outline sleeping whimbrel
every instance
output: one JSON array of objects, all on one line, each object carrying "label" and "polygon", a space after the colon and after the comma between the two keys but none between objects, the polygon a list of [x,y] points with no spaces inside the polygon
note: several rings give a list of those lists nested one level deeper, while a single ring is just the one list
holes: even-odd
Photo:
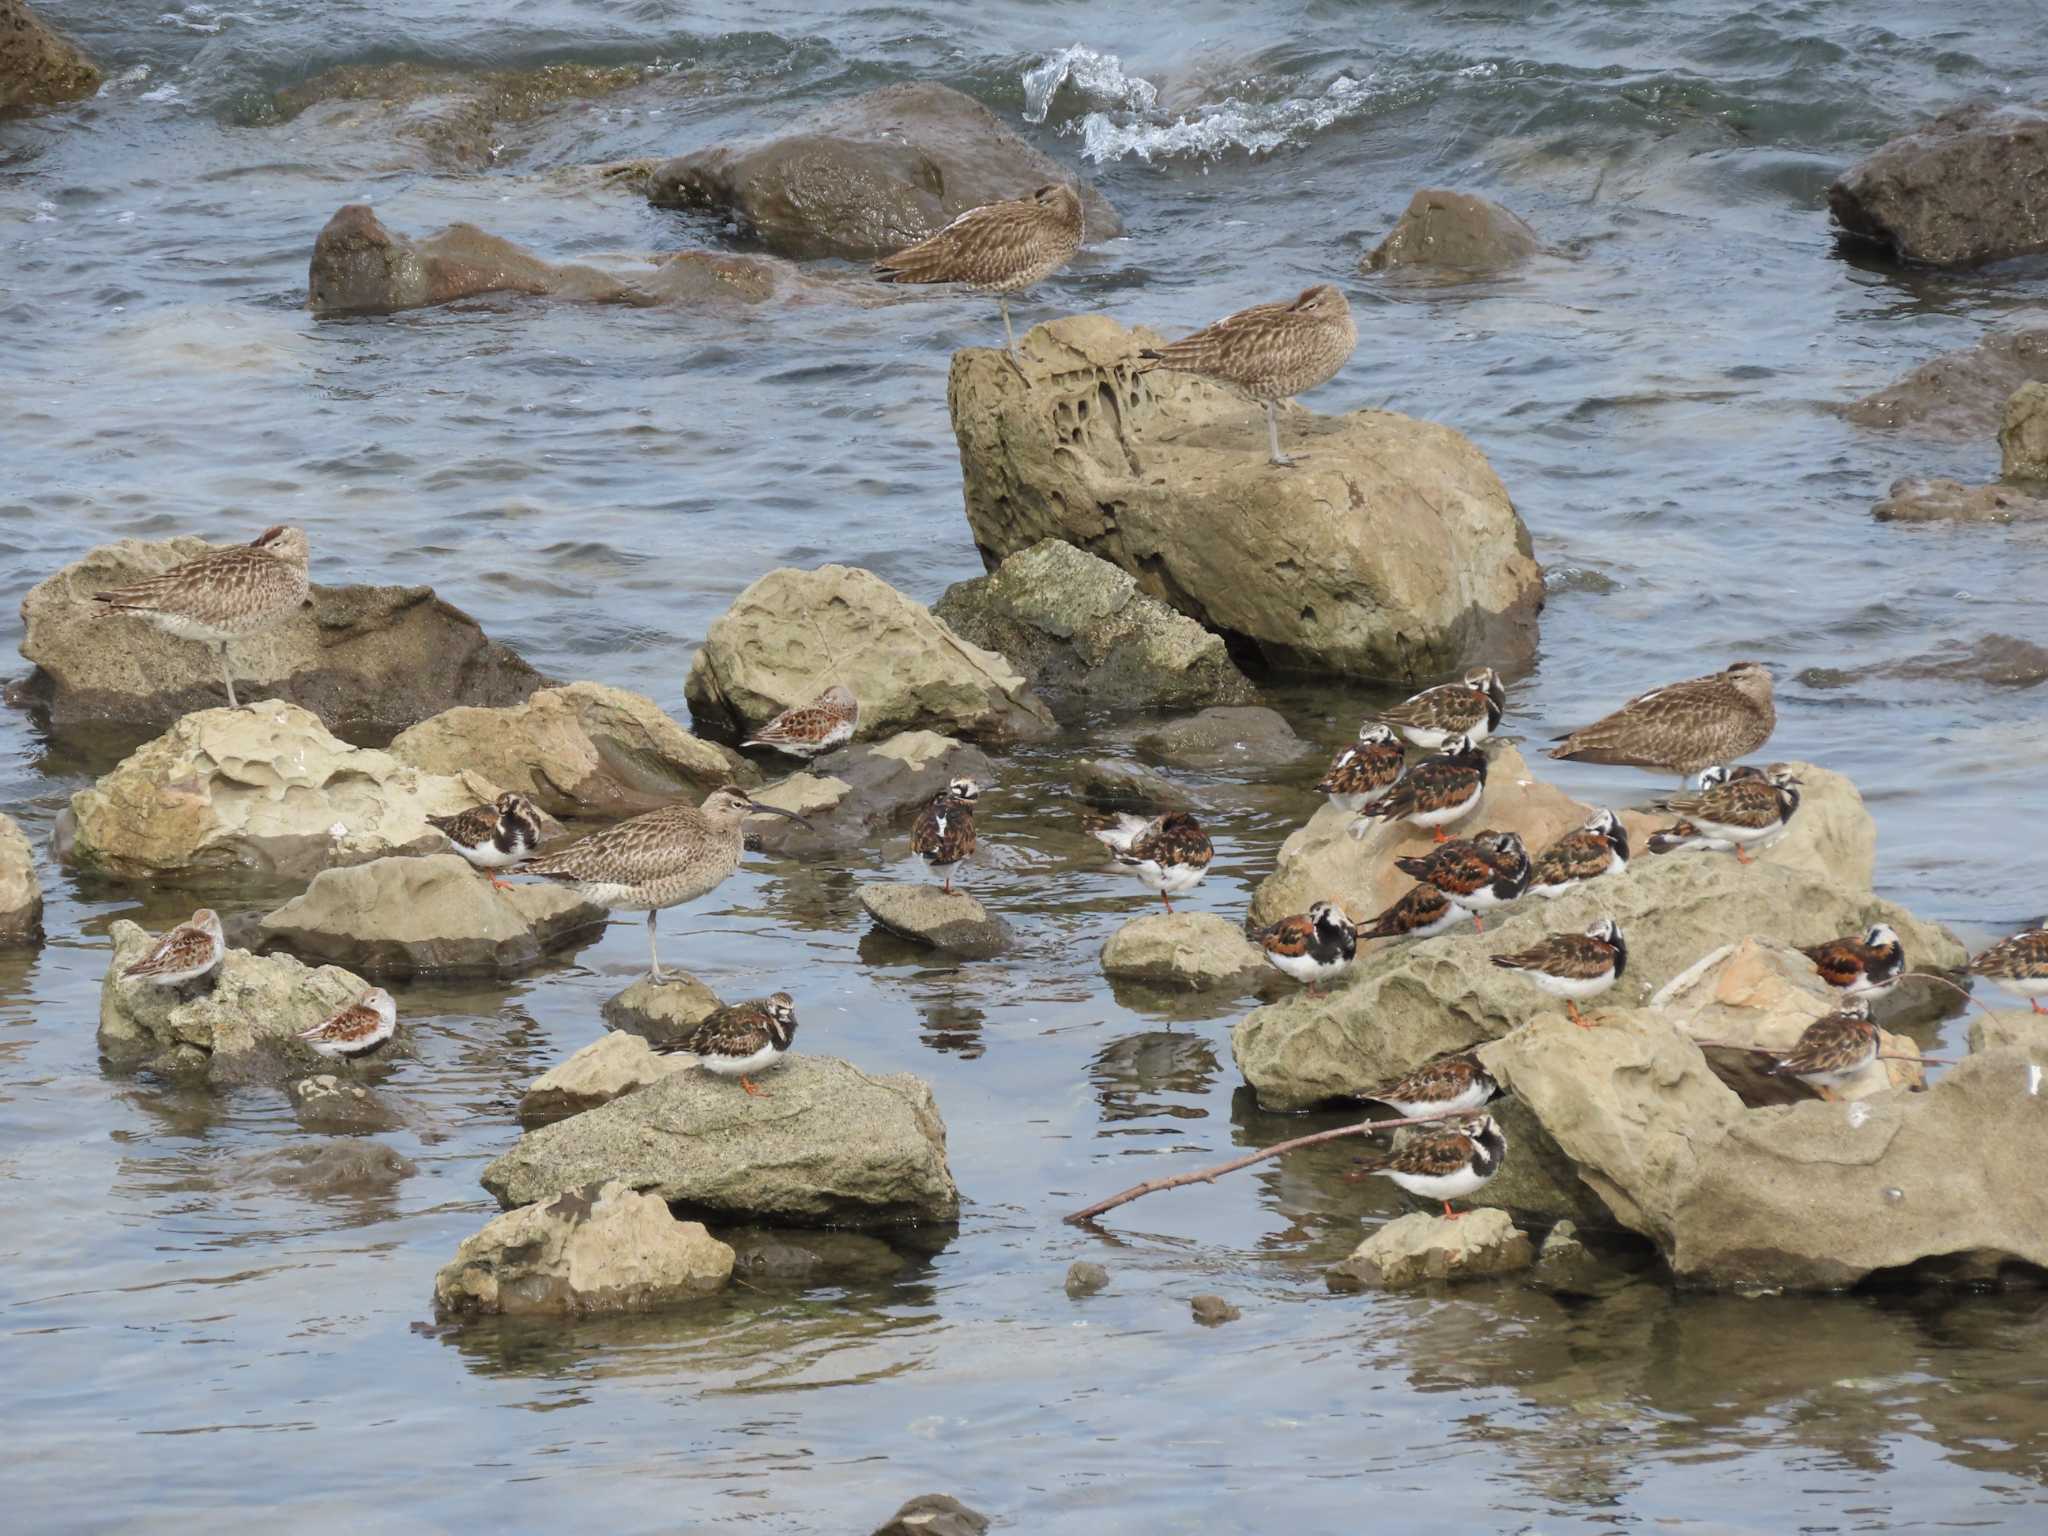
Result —
[{"label": "sleeping whimbrel", "polygon": [[950,283],[997,294],[1002,312],[1008,353],[1013,366],[1019,363],[1007,305],[1007,295],[1026,290],[1066,264],[1084,238],[1083,207],[1074,189],[1060,182],[1039,187],[1030,196],[971,208],[929,238],[879,261],[873,270],[884,282],[920,284]]},{"label": "sleeping whimbrel", "polygon": [[1667,769],[1686,777],[1708,765],[1732,762],[1764,745],[1775,728],[1772,675],[1763,664],[1744,660],[1716,673],[1679,682],[1646,692],[1592,725],[1565,735],[1548,753],[1552,758]]}]

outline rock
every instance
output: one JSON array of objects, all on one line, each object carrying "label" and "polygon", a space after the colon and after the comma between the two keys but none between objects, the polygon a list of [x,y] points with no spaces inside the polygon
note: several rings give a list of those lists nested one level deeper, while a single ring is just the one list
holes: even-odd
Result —
[{"label": "rock", "polygon": [[614,1178],[696,1211],[782,1223],[866,1228],[958,1218],[959,1196],[946,1162],[944,1126],[927,1085],[909,1074],[875,1078],[841,1060],[798,1053],[787,1057],[764,1082],[765,1096],[749,1097],[736,1083],[695,1071],[676,1074],[598,1108],[531,1131],[485,1170],[483,1184],[507,1208],[531,1203],[600,1178]]},{"label": "rock", "polygon": [[359,865],[327,869],[316,875],[305,892],[260,919],[261,942],[375,977],[507,975],[529,968],[541,958],[596,935],[607,922],[607,912],[565,887],[525,884],[499,891],[455,853],[424,857],[386,858]]},{"label": "rock", "polygon": [[1089,805],[1100,810],[1151,814],[1186,805],[1188,797],[1166,777],[1136,764],[1097,758],[1075,765],[1070,780],[1077,795]]},{"label": "rock", "polygon": [[1382,242],[1359,261],[1362,273],[1402,268],[1425,269],[1431,276],[1456,278],[1486,275],[1518,267],[1544,248],[1534,229],[1509,210],[1480,196],[1442,189],[1417,190],[1403,215]]},{"label": "rock", "polygon": [[741,1228],[723,1230],[719,1236],[735,1250],[734,1275],[750,1285],[848,1286],[883,1284],[894,1279],[905,1268],[905,1260],[883,1241],[863,1233]]},{"label": "rock", "polygon": [[0,945],[39,943],[42,937],[43,898],[31,847],[14,818],[0,813]]},{"label": "rock", "polygon": [[1953,109],[1916,132],[1894,139],[1842,174],[1828,189],[1829,207],[1843,239],[1879,247],[1896,260],[1945,267],[1961,267],[2048,251],[2048,209],[2040,195],[2048,180],[2048,115],[2038,107],[1979,103]]},{"label": "rock", "polygon": [[1230,660],[1221,639],[1157,599],[1139,591],[1135,579],[1122,570],[1065,542],[1050,539],[1006,558],[991,575],[951,586],[932,611],[972,643],[1005,656],[1066,716],[1077,718],[1108,712],[1250,703],[1257,691]]},{"label": "rock", "polygon": [[1310,749],[1278,712],[1263,706],[1219,706],[1161,725],[1140,727],[1126,736],[1142,754],[1175,767],[1215,771],[1270,768],[1294,762]]},{"label": "rock", "polygon": [[1267,968],[1259,949],[1249,941],[1241,927],[1213,913],[1181,911],[1143,915],[1122,924],[1102,947],[1101,960],[1105,974],[1114,980],[1152,984],[1196,991],[1245,990],[1255,983]]},{"label": "rock", "polygon": [[982,1536],[990,1527],[990,1520],[949,1495],[927,1494],[911,1498],[872,1536]]},{"label": "rock", "polygon": [[241,1157],[229,1174],[229,1186],[238,1190],[259,1181],[325,1198],[360,1198],[366,1195],[385,1196],[418,1171],[416,1163],[387,1145],[360,1137],[338,1137],[296,1142]]},{"label": "rock", "polygon": [[2048,327],[1990,333],[1974,346],[1930,359],[1894,384],[1841,408],[1843,417],[1863,427],[1902,430],[1955,441],[1986,439],[1996,431],[2011,394],[2029,381],[2048,381]]},{"label": "rock", "polygon": [[864,569],[828,564],[811,572],[779,567],[752,583],[715,622],[694,658],[684,689],[695,719],[739,736],[788,708],[811,700],[830,680],[845,682],[860,703],[860,735],[869,739],[917,727],[977,739],[1042,736],[1051,729],[1051,716],[1006,659],[968,644],[925,608]]},{"label": "rock", "polygon": [[964,959],[986,959],[1002,952],[1011,941],[1009,926],[998,918],[992,918],[975,898],[957,888],[948,894],[937,885],[869,882],[857,887],[861,905],[876,924],[901,938],[947,951]]},{"label": "rock", "polygon": [[613,1029],[533,1080],[520,1101],[520,1119],[527,1125],[545,1124],[592,1109],[690,1067],[685,1059],[656,1053],[642,1036]]},{"label": "rock", "polygon": [[460,1245],[456,1257],[435,1276],[435,1308],[442,1315],[515,1315],[642,1311],[713,1294],[725,1288],[734,1266],[734,1251],[695,1221],[678,1221],[661,1200],[613,1179],[566,1191],[549,1201],[503,1212]]},{"label": "rock", "polygon": [[1191,1298],[1190,1307],[1194,1321],[1204,1326],[1215,1327],[1242,1317],[1241,1310],[1219,1295],[1204,1293]]},{"label": "rock", "polygon": [[[288,699],[336,727],[367,731],[397,730],[458,704],[503,705],[522,701],[546,680],[510,650],[488,639],[470,616],[435,597],[430,587],[315,586],[309,605],[280,628],[232,647],[237,696],[245,704],[264,697]],[[203,539],[179,537],[155,542],[127,540],[97,548],[33,587],[22,602],[22,655],[37,668],[14,693],[19,702],[46,709],[55,728],[108,720],[134,726],[163,726],[224,702],[219,659],[209,647],[169,636],[138,619],[105,614],[90,595],[169,569],[210,549]]]},{"label": "rock", "polygon": [[719,998],[695,976],[667,968],[660,983],[645,975],[602,1004],[601,1015],[609,1030],[640,1037],[652,1045],[670,1044],[723,1006]]},{"label": "rock", "polygon": [[1799,679],[1816,687],[1837,687],[1873,678],[1990,685],[1995,687],[2028,688],[2048,680],[2048,647],[2017,636],[1994,632],[1967,643],[1957,639],[1946,640],[1933,651],[1845,671],[1813,668]]},{"label": "rock", "polygon": [[73,44],[42,22],[23,0],[0,0],[0,113],[91,97],[99,88],[102,80],[101,70]]},{"label": "rock", "polygon": [[[1401,680],[1446,676],[1474,658],[1513,669],[1532,657],[1544,588],[1527,533],[1501,483],[1472,442],[1447,427],[1375,410],[1325,418],[1290,405],[1282,436],[1311,457],[1284,474],[1268,465],[1264,411],[1228,389],[1185,374],[1138,370],[1137,350],[1164,339],[1091,314],[1033,328],[1020,343],[1022,375],[1002,351],[967,348],[953,358],[948,400],[961,454],[968,522],[987,566],[1048,539],[1063,539],[1128,571],[1141,587],[1273,667]],[[1318,530],[1313,555],[1303,553],[1301,529]]]},{"label": "rock", "polygon": [[221,878],[303,879],[331,866],[362,863],[394,854],[446,851],[446,839],[424,820],[495,799],[497,786],[470,773],[457,778],[425,773],[384,752],[348,746],[299,705],[270,700],[236,709],[210,709],[181,717],[166,733],[138,748],[90,788],[75,793],[58,829],[58,853],[81,867],[123,878],[179,883]]},{"label": "rock", "polygon": [[736,220],[747,237],[786,257],[873,260],[921,240],[972,207],[1027,194],[1048,181],[1074,182],[1082,198],[1088,240],[1101,242],[1121,234],[1121,221],[1101,195],[1012,132],[981,104],[948,86],[921,82],[896,84],[826,105],[762,144],[696,150],[652,167],[646,195],[656,207],[715,208]]},{"label": "rock", "polygon": [[1596,1296],[1611,1288],[1615,1282],[1614,1272],[1585,1245],[1571,1221],[1561,1221],[1552,1228],[1537,1252],[1529,1284],[1560,1296]]},{"label": "rock", "polygon": [[955,777],[967,776],[985,785],[995,780],[995,767],[980,749],[929,730],[905,731],[872,745],[858,743],[827,755],[807,771],[796,773],[756,793],[755,800],[800,814],[811,822],[811,831],[780,817],[754,816],[747,824],[748,834],[765,852],[803,856],[821,849],[865,844],[921,807]]},{"label": "rock", "polygon": [[367,1133],[395,1129],[399,1123],[398,1117],[359,1083],[348,1081],[329,1071],[291,1081],[287,1090],[300,1125],[310,1131]]},{"label": "rock", "polygon": [[1922,522],[2007,523],[2048,519],[2048,495],[2019,484],[1995,483],[1972,487],[1944,477],[1909,477],[1894,482],[1885,499],[1873,506],[1873,517],[1879,521]]},{"label": "rock", "polygon": [[[209,987],[198,983],[189,1002],[172,989],[120,974],[150,949],[157,936],[124,919],[115,921],[109,930],[113,950],[102,985],[98,1034],[99,1049],[118,1067],[166,1072],[201,1073],[216,1084],[285,1079],[295,1067],[299,1073],[335,1068],[292,1037],[361,997],[370,984],[338,967],[309,968],[287,955],[258,956],[232,947]],[[395,1047],[387,1044],[379,1056],[395,1055]]]},{"label": "rock", "polygon": [[1483,1278],[1529,1269],[1535,1256],[1529,1238],[1499,1209],[1477,1209],[1453,1219],[1416,1211],[1389,1221],[1357,1246],[1351,1256],[1326,1272],[1331,1290],[1398,1289],[1434,1282]]},{"label": "rock", "polygon": [[1092,1295],[1106,1288],[1110,1280],[1109,1272],[1103,1265],[1088,1261],[1076,1261],[1069,1266],[1063,1287],[1070,1298],[1077,1299]]},{"label": "rock", "polygon": [[2010,396],[2005,406],[1998,436],[2001,452],[2001,475],[2005,480],[2048,481],[2048,383],[2031,382],[2023,385]]},{"label": "rock", "polygon": [[537,692],[521,704],[502,708],[456,707],[413,726],[391,741],[391,754],[429,772],[452,775],[471,769],[506,789],[521,791],[555,816],[622,817],[680,798],[698,799],[723,782],[755,783],[757,770],[736,752],[694,737],[645,696],[597,683],[578,682]]},{"label": "rock", "polygon": [[1972,1014],[1967,1036],[1969,1052],[1974,1053],[2012,1048],[2029,1054],[2048,1042],[2048,1020],[2028,1009],[1992,1011]]}]

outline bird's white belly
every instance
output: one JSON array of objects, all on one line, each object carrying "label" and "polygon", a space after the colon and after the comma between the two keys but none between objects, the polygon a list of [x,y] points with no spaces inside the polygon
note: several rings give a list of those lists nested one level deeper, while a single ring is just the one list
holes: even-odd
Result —
[{"label": "bird's white belly", "polygon": [[1386,1175],[1410,1193],[1432,1200],[1451,1201],[1473,1193],[1486,1182],[1486,1178],[1474,1170],[1469,1163],[1454,1173],[1441,1176],[1416,1174],[1387,1170]]},{"label": "bird's white belly", "polygon": [[1413,812],[1405,819],[1413,826],[1425,828],[1447,825],[1463,817],[1475,808],[1483,793],[1483,785],[1473,791],[1466,799],[1454,806],[1438,810]]},{"label": "bird's white belly", "polygon": [[1169,896],[1186,892],[1199,883],[1206,871],[1204,866],[1178,865],[1162,866],[1155,862],[1146,861],[1133,865],[1142,883],[1148,888]]},{"label": "bird's white belly", "polygon": [[745,1058],[700,1056],[697,1063],[702,1069],[715,1075],[733,1077],[748,1076],[761,1071],[778,1061],[783,1053],[770,1043]]},{"label": "bird's white belly", "polygon": [[1430,1101],[1385,1099],[1380,1101],[1398,1110],[1405,1116],[1429,1115],[1441,1112],[1450,1113],[1480,1108],[1488,1101],[1490,1090],[1486,1085],[1474,1082],[1453,1098],[1442,1101]]},{"label": "bird's white belly", "polygon": [[1311,955],[1282,956],[1269,953],[1267,958],[1282,973],[1295,980],[1307,983],[1317,981],[1338,974],[1351,963],[1340,957],[1328,960],[1320,960]]},{"label": "bird's white belly", "polygon": [[1584,1000],[1601,995],[1614,985],[1615,979],[1612,973],[1593,978],[1574,978],[1558,977],[1542,971],[1528,970],[1522,973],[1542,991],[1557,997],[1574,1001]]}]

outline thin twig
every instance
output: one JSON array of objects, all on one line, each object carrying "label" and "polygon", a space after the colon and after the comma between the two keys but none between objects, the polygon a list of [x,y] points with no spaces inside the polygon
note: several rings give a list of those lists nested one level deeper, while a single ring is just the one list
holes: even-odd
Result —
[{"label": "thin twig", "polygon": [[1945,977],[1927,972],[1908,973],[1946,987],[1960,994],[1966,1001],[1978,1007],[1988,1015],[1994,1015],[1996,1012],[1970,991]]},{"label": "thin twig", "polygon": [[[1775,1057],[1783,1056],[1783,1052],[1772,1048],[1714,1040],[1694,1040],[1694,1044],[1702,1048],[1713,1048],[1767,1055]],[[1931,1064],[1952,1065],[1959,1064],[1959,1059],[1909,1053],[1879,1053],[1877,1060],[1897,1060]]]}]

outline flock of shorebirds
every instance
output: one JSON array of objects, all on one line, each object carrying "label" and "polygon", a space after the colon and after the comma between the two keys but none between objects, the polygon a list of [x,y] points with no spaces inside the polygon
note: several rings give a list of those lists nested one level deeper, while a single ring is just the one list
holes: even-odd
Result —
[{"label": "flock of shorebirds", "polygon": [[[1394,862],[1416,885],[1368,922],[1325,900],[1255,935],[1270,964],[1314,993],[1352,967],[1361,941],[1425,938],[1527,896],[1547,898],[1626,871],[1631,847],[1619,817],[1605,808],[1532,858],[1516,833],[1486,830],[1453,840],[1444,831],[1479,808],[1488,776],[1483,745],[1500,724],[1507,698],[1498,673],[1483,667],[1371,717],[1317,785],[1363,835],[1377,823],[1401,822],[1433,832],[1431,851]],[[1800,781],[1784,768],[1737,765],[1775,730],[1771,674],[1761,663],[1739,662],[1722,671],[1652,690],[1557,743],[1551,757],[1667,770],[1698,782],[1655,803],[1677,819],[1648,839],[1650,852],[1727,851],[1742,861],[1783,834],[1800,805]],[[433,823],[461,855],[499,886],[507,873],[559,882],[610,910],[647,912],[651,979],[663,979],[654,935],[657,912],[705,896],[738,868],[748,816],[800,817],[724,785],[697,806],[669,805],[542,852],[539,812],[519,793]],[[247,545],[212,552],[94,600],[219,652],[230,707],[237,706],[229,645],[280,625],[308,599],[308,539],[300,528],[273,527]],[[1265,407],[1271,463],[1292,464],[1280,447],[1275,403],[1327,382],[1349,360],[1357,335],[1343,292],[1321,284],[1288,301],[1253,306],[1140,357],[1147,366],[1194,373],[1235,387]],[[1009,359],[1018,362],[1006,299],[1066,264],[1083,240],[1082,202],[1071,187],[1052,183],[1023,198],[969,210],[933,236],[877,264],[883,281],[961,285],[999,296]],[[1499,1087],[1470,1054],[1438,1059],[1364,1097],[1412,1116],[1478,1116],[1418,1130],[1359,1176],[1385,1175],[1418,1196],[1448,1202],[1477,1190],[1499,1167],[1507,1146],[1497,1123],[1482,1112]],[[1804,951],[1843,1000],[1771,1068],[1828,1092],[1874,1061],[1879,1045],[1867,1004],[1900,984],[1906,959],[1896,934],[1882,926]],[[1627,939],[1607,917],[1581,933],[1560,933],[1491,962],[1563,1002],[1574,1023],[1589,1024],[1577,1006],[1610,991],[1628,966]],[[797,1026],[791,998],[780,993],[723,1008],[667,1048],[758,1093],[752,1078],[789,1051]],[[1151,818],[1123,815],[1092,829],[1116,860],[1171,906],[1206,875],[1214,850],[1196,816],[1182,809]],[[851,742],[860,722],[855,694],[837,683],[809,703],[781,714],[741,744],[810,759]],[[952,887],[953,872],[976,853],[974,809],[981,785],[956,778],[918,811],[910,848]],[[217,914],[203,909],[164,936],[123,974],[180,990],[206,981],[227,953]],[[329,1058],[366,1056],[394,1037],[397,1008],[381,987],[297,1037]],[[1972,960],[1970,970],[2027,996],[2038,1013],[2048,992],[2048,928],[2017,933]]]}]

